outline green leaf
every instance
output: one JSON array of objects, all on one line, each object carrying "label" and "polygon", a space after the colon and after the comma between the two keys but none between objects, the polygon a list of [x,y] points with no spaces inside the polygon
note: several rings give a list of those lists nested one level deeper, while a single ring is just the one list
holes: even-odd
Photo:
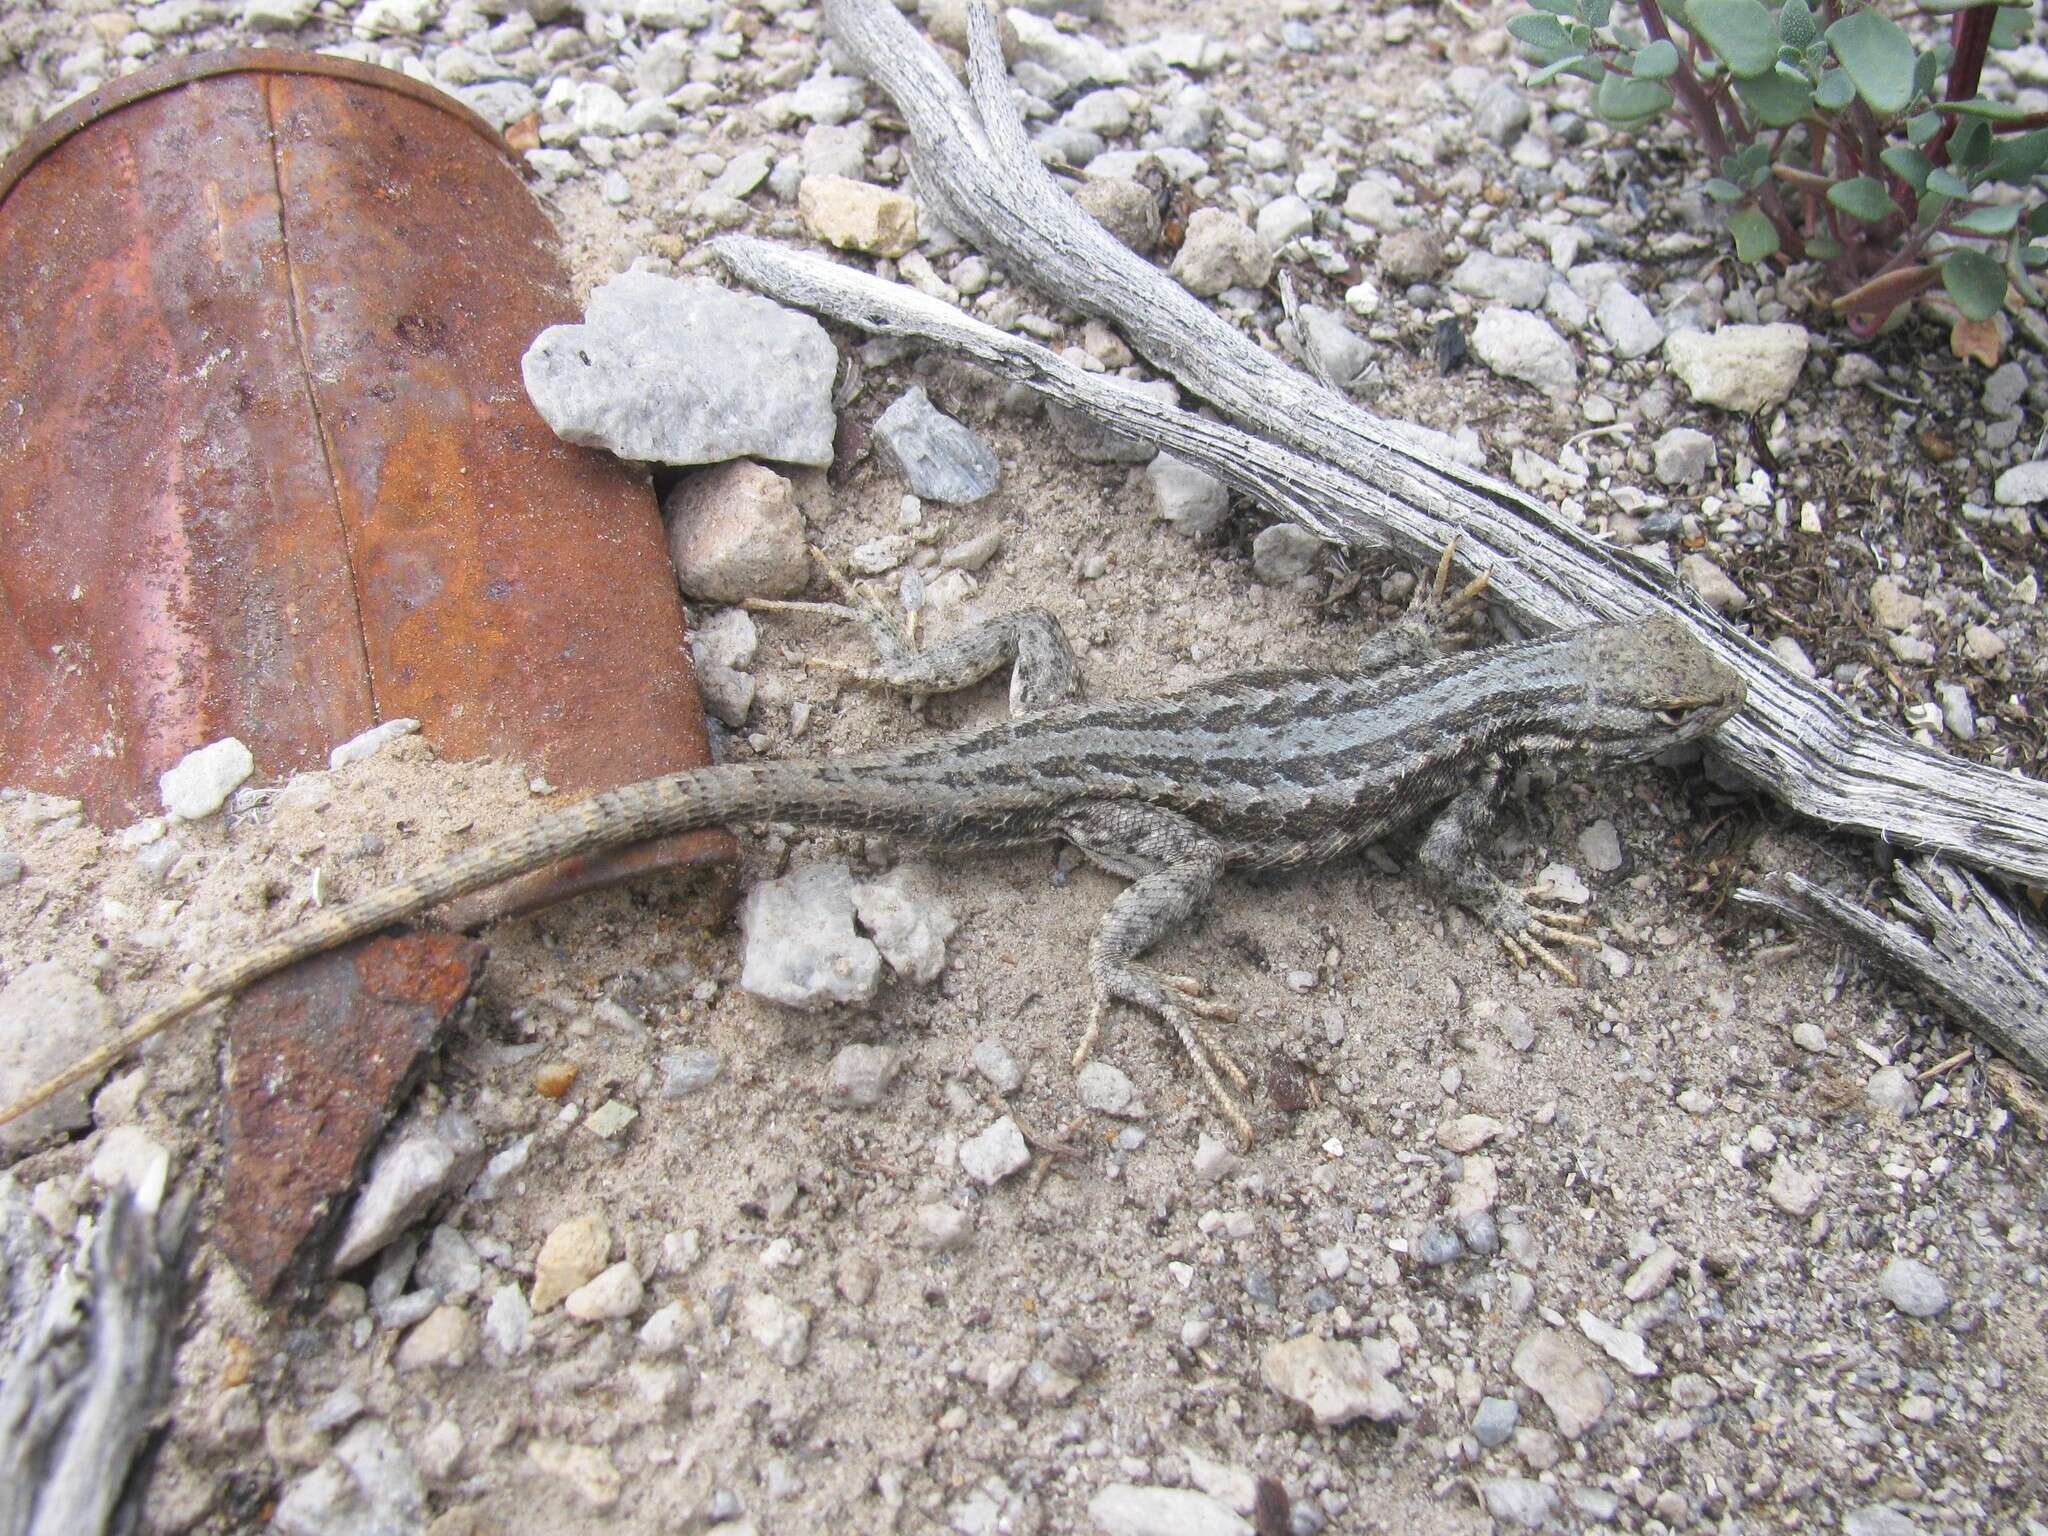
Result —
[{"label": "green leaf", "polygon": [[1930,184],[1929,189],[1918,197],[1917,222],[1922,227],[1937,228],[1943,221],[1955,199],[1935,191]]},{"label": "green leaf", "polygon": [[1915,62],[1912,89],[1915,97],[1927,96],[1933,92],[1940,69],[1940,61],[1934,51],[1926,51],[1919,54]]},{"label": "green leaf", "polygon": [[1736,91],[1767,128],[1782,128],[1798,122],[1806,116],[1812,105],[1813,93],[1803,79],[1790,80],[1774,71],[1753,79],[1738,79],[1735,84]]},{"label": "green leaf", "polygon": [[1990,121],[2007,121],[2019,118],[2026,115],[2014,104],[1993,101],[1982,97],[1976,97],[1965,101],[1943,103],[1943,110],[1974,118]]},{"label": "green leaf", "polygon": [[1547,13],[1563,18],[1577,18],[1579,14],[1578,0],[1528,0],[1537,11]]},{"label": "green leaf", "polygon": [[1725,158],[1721,170],[1728,178],[1746,186],[1753,186],[1768,169],[1769,148],[1761,143],[1753,143]]},{"label": "green leaf", "polygon": [[[1743,189],[1732,182],[1719,177],[1713,177],[1706,182],[1704,189],[1708,196],[1714,200],[1726,204],[1731,204],[1741,201],[1745,194]],[[2048,205],[2044,205],[2044,209],[2048,209]]]},{"label": "green leaf", "polygon": [[[1729,232],[1735,240],[1738,258],[1746,262],[1759,262],[1778,252],[1781,247],[1778,232],[1767,216],[1754,207],[1739,210],[1728,218]],[[1696,7],[1701,0],[1693,0]]]},{"label": "green leaf", "polygon": [[1639,80],[1661,80],[1669,78],[1676,73],[1680,60],[1676,46],[1669,39],[1659,39],[1650,43],[1635,55],[1631,69],[1633,76]]},{"label": "green leaf", "polygon": [[1942,280],[1950,295],[1966,318],[1978,321],[1988,320],[2000,311],[2006,299],[2007,278],[2001,265],[1981,252],[1973,249],[1958,249],[1950,252],[1941,267]]},{"label": "green leaf", "polygon": [[1881,152],[1880,159],[1884,167],[1900,178],[1917,194],[1925,190],[1929,174],[1934,168],[1928,157],[1918,149],[1902,145],[1895,145]]},{"label": "green leaf", "polygon": [[1831,261],[1843,255],[1843,247],[1830,236],[1817,235],[1805,239],[1804,246],[1806,257],[1818,261]]},{"label": "green leaf", "polygon": [[1823,109],[1832,112],[1839,112],[1846,109],[1854,99],[1856,88],[1846,72],[1840,69],[1829,69],[1820,75],[1813,93],[1815,103]]},{"label": "green leaf", "polygon": [[1906,33],[1887,17],[1874,10],[1861,10],[1841,18],[1827,29],[1826,36],[1866,104],[1875,112],[1890,116],[1904,111],[1912,102],[1916,52]]},{"label": "green leaf", "polygon": [[1507,29],[1511,35],[1531,49],[1546,57],[1575,51],[1569,34],[1562,23],[1553,16],[1539,13],[1520,13],[1507,22]]},{"label": "green leaf", "polygon": [[1987,236],[2002,236],[2012,232],[2018,224],[2020,211],[2017,206],[2008,204],[1995,204],[1977,208],[1953,220],[1954,227],[1969,233]]},{"label": "green leaf", "polygon": [[2048,236],[2048,203],[2042,203],[2034,208],[2027,216],[2026,226],[2030,234],[2039,237]]},{"label": "green leaf", "polygon": [[1542,86],[1561,75],[1586,62],[1586,55],[1573,53],[1550,63],[1531,74],[1528,83],[1531,87]]},{"label": "green leaf", "polygon": [[1994,145],[1986,174],[1992,179],[2015,185],[2025,185],[2048,164],[2048,128],[1998,140]]},{"label": "green leaf", "polygon": [[1936,168],[1930,171],[1924,190],[1940,196],[1952,199],[1966,197],[1970,194],[1969,184],[1946,168]]},{"label": "green leaf", "polygon": [[1979,119],[1962,121],[1948,146],[1951,162],[1970,170],[1980,170],[1990,163],[1992,136],[1988,125]]},{"label": "green leaf", "polygon": [[1640,123],[1667,110],[1674,100],[1672,90],[1658,82],[1631,79],[1611,72],[1601,82],[1594,95],[1594,109],[1603,120],[1622,126]]},{"label": "green leaf", "polygon": [[2048,246],[2030,242],[2022,249],[2021,258],[2026,267],[2039,267],[2048,264]]},{"label": "green leaf", "polygon": [[2031,29],[2032,16],[2030,6],[2002,6],[1993,20],[1988,46],[1993,50],[2013,49],[2026,40]]},{"label": "green leaf", "polygon": [[1987,5],[2007,4],[2007,0],[1922,0],[1918,8],[1932,14],[1950,14]]},{"label": "green leaf", "polygon": [[1771,15],[1758,0],[1692,0],[1687,9],[1688,25],[1737,78],[1750,78],[1770,72],[1777,60],[1778,29]]},{"label": "green leaf", "polygon": [[1581,14],[1588,25],[1596,29],[1605,27],[1611,18],[1612,0],[1583,0]]},{"label": "green leaf", "polygon": [[1802,50],[1808,47],[1818,35],[1817,24],[1812,11],[1804,0],[1786,0],[1778,15],[1778,34],[1783,43],[1792,48]]},{"label": "green leaf", "polygon": [[1831,204],[1851,217],[1867,223],[1876,223],[1891,215],[1902,212],[1886,191],[1883,183],[1874,177],[1863,176],[1836,183],[1828,188],[1826,195]]},{"label": "green leaf", "polygon": [[1924,146],[1932,140],[1939,131],[1942,121],[1939,114],[1930,111],[1918,114],[1908,119],[1906,124],[1908,139],[1915,146]]}]

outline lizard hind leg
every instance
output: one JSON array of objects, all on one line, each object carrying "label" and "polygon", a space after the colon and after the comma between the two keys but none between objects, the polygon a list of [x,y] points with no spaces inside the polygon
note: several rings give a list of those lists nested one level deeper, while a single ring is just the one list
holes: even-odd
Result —
[{"label": "lizard hind leg", "polygon": [[1069,701],[1080,693],[1078,665],[1056,617],[1036,606],[987,619],[921,651],[913,645],[888,611],[859,592],[848,576],[818,551],[812,553],[846,601],[840,603],[750,602],[746,606],[771,611],[812,612],[861,623],[877,656],[869,665],[807,657],[807,668],[837,673],[859,683],[904,693],[916,700],[969,687],[1008,666],[1011,670],[1010,704],[1013,715],[1044,710]]},{"label": "lizard hind leg", "polygon": [[1078,1070],[1099,1040],[1105,1013],[1114,1002],[1125,1002],[1157,1016],[1175,1037],[1209,1095],[1245,1147],[1252,1143],[1252,1126],[1236,1095],[1250,1087],[1250,1077],[1201,1019],[1235,1017],[1235,1009],[1194,996],[1200,984],[1139,963],[1136,958],[1199,908],[1226,865],[1224,850],[1201,827],[1168,810],[1140,804],[1109,802],[1080,807],[1062,823],[1062,833],[1097,866],[1134,879],[1107,910],[1090,945],[1091,1010],[1087,1029],[1072,1061]]}]

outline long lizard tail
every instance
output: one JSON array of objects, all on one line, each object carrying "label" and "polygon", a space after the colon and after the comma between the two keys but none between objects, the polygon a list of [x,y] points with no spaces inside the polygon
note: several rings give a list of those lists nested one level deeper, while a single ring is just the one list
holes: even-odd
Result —
[{"label": "long lizard tail", "polygon": [[279,970],[473,891],[568,857],[751,816],[787,814],[823,822],[859,819],[858,809],[843,792],[844,775],[828,764],[718,765],[605,790],[547,815],[515,832],[484,842],[417,875],[311,916],[207,973],[140,1017],[116,1038],[0,1110],[0,1125],[12,1121],[75,1085],[104,1075],[141,1044],[173,1024]]}]

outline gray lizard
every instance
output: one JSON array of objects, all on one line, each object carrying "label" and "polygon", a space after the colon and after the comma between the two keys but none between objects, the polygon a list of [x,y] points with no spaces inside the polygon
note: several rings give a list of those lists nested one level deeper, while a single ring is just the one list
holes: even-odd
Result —
[{"label": "gray lizard", "polygon": [[1448,650],[1445,620],[1468,610],[1486,585],[1483,576],[1446,603],[1449,552],[1407,619],[1380,633],[1353,668],[1248,670],[1155,698],[1074,703],[1076,666],[1056,620],[1040,609],[995,619],[929,651],[914,651],[875,609],[786,603],[864,619],[881,655],[874,666],[840,668],[861,681],[923,695],[962,687],[1012,666],[1012,719],[911,745],[818,762],[767,762],[703,767],[598,793],[361,898],[311,916],[187,985],[102,1049],[0,1113],[3,1122],[106,1069],[164,1027],[291,964],[450,900],[563,858],[708,825],[771,819],[883,832],[944,850],[1002,849],[1061,840],[1131,884],[1109,905],[1086,962],[1093,1006],[1075,1064],[1096,1044],[1106,1008],[1120,1000],[1152,1013],[1167,1025],[1242,1142],[1252,1131],[1238,1098],[1250,1081],[1206,1021],[1231,1015],[1192,984],[1138,958],[1197,910],[1226,869],[1271,870],[1325,862],[1410,825],[1426,824],[1417,862],[1439,892],[1473,910],[1520,963],[1539,962],[1571,979],[1553,945],[1590,942],[1573,931],[1583,917],[1540,909],[1485,868],[1475,848],[1521,759],[1638,759],[1710,733],[1742,706],[1745,684],[1675,617],[1647,617],[1476,650]]}]

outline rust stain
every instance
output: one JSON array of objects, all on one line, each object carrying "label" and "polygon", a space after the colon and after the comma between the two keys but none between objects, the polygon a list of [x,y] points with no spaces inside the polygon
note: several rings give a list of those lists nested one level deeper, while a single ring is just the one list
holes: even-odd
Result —
[{"label": "rust stain", "polygon": [[225,1192],[215,1238],[259,1298],[268,1299],[289,1279],[306,1277],[311,1257],[333,1226],[388,1121],[402,1103],[480,974],[487,951],[481,943],[439,930],[372,938],[316,958],[255,986],[237,1002],[230,1027],[231,1056],[223,1123]]}]

